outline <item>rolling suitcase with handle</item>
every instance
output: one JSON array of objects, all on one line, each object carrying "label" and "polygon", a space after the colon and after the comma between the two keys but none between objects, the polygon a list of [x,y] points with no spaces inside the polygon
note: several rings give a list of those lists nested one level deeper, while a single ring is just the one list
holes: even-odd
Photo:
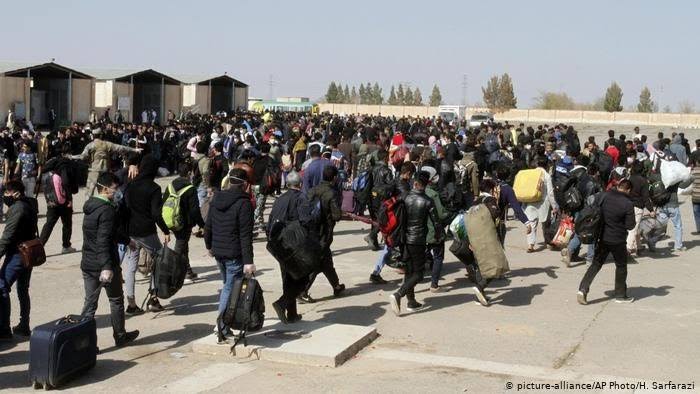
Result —
[{"label": "rolling suitcase with handle", "polygon": [[[70,315],[34,328],[30,338],[30,354],[29,371],[30,379],[35,389],[43,388],[48,389],[55,388],[95,366],[98,351],[95,319],[78,315]],[[92,297],[97,297],[102,288],[100,285],[92,295]]]}]

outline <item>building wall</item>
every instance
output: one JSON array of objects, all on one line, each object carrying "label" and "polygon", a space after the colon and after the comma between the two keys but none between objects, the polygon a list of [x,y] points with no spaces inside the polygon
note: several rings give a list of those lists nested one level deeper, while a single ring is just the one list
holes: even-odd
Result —
[{"label": "building wall", "polygon": [[[29,89],[26,78],[0,76],[0,127],[5,127],[4,123],[9,109],[13,106],[14,103],[24,103],[26,108],[28,107],[29,101],[28,97]],[[16,111],[16,115],[20,115]]]},{"label": "building wall", "polygon": [[[676,114],[654,113],[587,111],[556,110],[519,109],[514,109],[501,113],[495,114],[495,120],[500,121],[538,123],[572,123],[595,124],[611,124],[649,126],[665,126],[695,128],[700,128],[700,114]],[[417,106],[360,105],[352,104],[336,104],[322,103],[318,105],[321,112],[328,112],[336,114],[359,114],[393,116],[431,117],[437,115],[439,107]],[[467,108],[467,115],[477,112],[487,112],[487,108]]]},{"label": "building wall", "polygon": [[162,124],[165,120],[167,115],[167,110],[172,110],[175,114],[179,113],[182,106],[182,90],[181,85],[165,85],[165,90],[164,107],[159,115]]},{"label": "building wall", "polygon": [[93,85],[92,87],[93,81],[89,79],[72,79],[72,88],[71,121],[85,122],[88,120],[90,111],[94,107],[93,102],[94,104]]},{"label": "building wall", "polygon": [[236,87],[234,90],[234,101],[233,106],[234,104],[235,109],[247,109],[248,105],[248,87]]}]

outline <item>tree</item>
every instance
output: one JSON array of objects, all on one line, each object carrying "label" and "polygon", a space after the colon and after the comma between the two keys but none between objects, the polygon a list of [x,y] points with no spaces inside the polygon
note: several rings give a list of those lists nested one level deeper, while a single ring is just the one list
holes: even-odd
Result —
[{"label": "tree", "polygon": [[423,105],[422,98],[422,93],[421,93],[419,88],[417,87],[413,94],[413,105],[417,106],[421,106]]},{"label": "tree", "polygon": [[375,82],[373,87],[372,90],[372,104],[376,105],[380,105],[383,104],[383,95],[382,90],[379,86],[377,82]]},{"label": "tree", "polygon": [[695,111],[694,107],[694,103],[686,99],[687,100],[682,100],[679,104],[679,113],[686,114],[694,113]]},{"label": "tree", "polygon": [[331,82],[328,88],[325,98],[327,103],[337,103],[338,101],[338,88],[335,83],[336,82]]},{"label": "tree", "polygon": [[620,87],[617,83],[613,81],[606,91],[604,102],[604,109],[608,112],[618,112],[623,110],[621,104],[623,95],[622,91]]},{"label": "tree", "polygon": [[498,89],[497,108],[502,111],[505,111],[511,109],[516,108],[517,104],[517,100],[514,94],[512,79],[510,77],[506,72],[501,77],[498,84]]},{"label": "tree", "polygon": [[404,99],[402,104],[405,105],[413,105],[413,93],[410,87],[407,87],[404,94]]},{"label": "tree", "polygon": [[492,111],[496,111],[498,107],[499,81],[498,76],[492,76],[487,83],[486,87],[482,87],[483,100],[487,107]]},{"label": "tree", "polygon": [[654,112],[655,105],[651,98],[651,93],[649,89],[645,86],[641,91],[639,98],[639,103],[637,106],[637,112],[647,113]]},{"label": "tree", "polygon": [[359,96],[355,87],[354,85],[351,90],[350,97],[350,103],[355,104],[359,104]]},{"label": "tree", "polygon": [[347,84],[346,83],[343,93],[343,103],[350,103],[350,92]]},{"label": "tree", "polygon": [[664,106],[664,107],[662,111],[664,113],[671,113],[672,111],[671,107],[668,105]]},{"label": "tree", "polygon": [[404,103],[404,89],[401,83],[398,85],[397,94],[397,102],[400,104],[398,105],[403,105]]},{"label": "tree", "polygon": [[552,110],[558,109],[571,110],[576,108],[576,105],[572,99],[565,93],[561,92],[561,93],[541,91],[538,97],[534,98],[535,107],[539,109]]},{"label": "tree", "polygon": [[387,102],[390,105],[398,105],[398,101],[396,96],[395,87],[392,85],[391,87],[389,96]]},{"label": "tree", "polygon": [[366,88],[362,82],[359,88],[359,94],[360,104],[366,104],[367,96]]},{"label": "tree", "polygon": [[439,89],[437,85],[435,84],[432,89],[431,96],[430,94],[429,102],[430,106],[439,106],[442,102],[442,97]]}]

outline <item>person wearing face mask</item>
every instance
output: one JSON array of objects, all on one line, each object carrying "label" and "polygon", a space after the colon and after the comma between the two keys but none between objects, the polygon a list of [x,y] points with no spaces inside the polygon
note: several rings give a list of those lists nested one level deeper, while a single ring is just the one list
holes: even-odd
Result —
[{"label": "person wearing face mask", "polygon": [[[24,267],[18,249],[18,245],[26,241],[35,239],[37,235],[38,205],[35,199],[26,197],[24,186],[20,181],[12,180],[5,185],[3,196],[3,204],[8,207],[4,229],[0,241],[0,257],[4,256],[5,258],[0,269],[0,341],[7,341],[12,340],[13,335],[29,336],[31,332],[29,325],[30,304],[29,285],[32,269]],[[20,323],[10,331],[10,314],[11,310],[10,295],[11,286],[17,281],[17,292],[20,308]]]},{"label": "person wearing face mask", "polygon": [[82,315],[86,317],[94,317],[98,304],[99,296],[93,296],[100,286],[104,286],[110,303],[110,315],[113,331],[113,338],[117,347],[123,346],[135,340],[139,334],[138,330],[127,332],[125,328],[125,320],[124,299],[121,270],[117,243],[129,242],[126,240],[119,240],[117,229],[118,221],[115,200],[119,186],[117,177],[111,173],[103,172],[98,176],[96,186],[98,194],[89,198],[82,209],[85,215],[83,222],[83,237],[84,243],[82,251],[81,267],[85,291],[85,300]]}]

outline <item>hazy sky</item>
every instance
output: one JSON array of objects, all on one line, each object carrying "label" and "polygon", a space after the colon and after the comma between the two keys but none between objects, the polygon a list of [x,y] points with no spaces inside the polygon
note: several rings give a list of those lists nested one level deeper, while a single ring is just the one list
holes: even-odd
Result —
[{"label": "hazy sky", "polygon": [[194,74],[227,73],[251,85],[251,96],[268,97],[270,74],[274,81],[274,96],[322,97],[331,79],[352,85],[377,80],[387,96],[390,85],[404,81],[420,88],[426,101],[433,83],[438,83],[446,103],[461,104],[463,74],[468,76],[468,103],[482,102],[481,88],[492,74],[508,72],[513,79],[519,107],[528,107],[541,90],[565,91],[577,101],[591,101],[601,96],[613,79],[624,89],[623,106],[636,105],[641,87],[646,84],[662,107],[669,105],[675,110],[680,100],[690,100],[700,108],[700,93],[698,79],[700,2],[694,1],[431,1],[280,1],[216,0],[181,1],[131,0],[109,1],[22,1],[2,2],[2,61],[55,61],[75,68],[152,68],[167,73]]}]

